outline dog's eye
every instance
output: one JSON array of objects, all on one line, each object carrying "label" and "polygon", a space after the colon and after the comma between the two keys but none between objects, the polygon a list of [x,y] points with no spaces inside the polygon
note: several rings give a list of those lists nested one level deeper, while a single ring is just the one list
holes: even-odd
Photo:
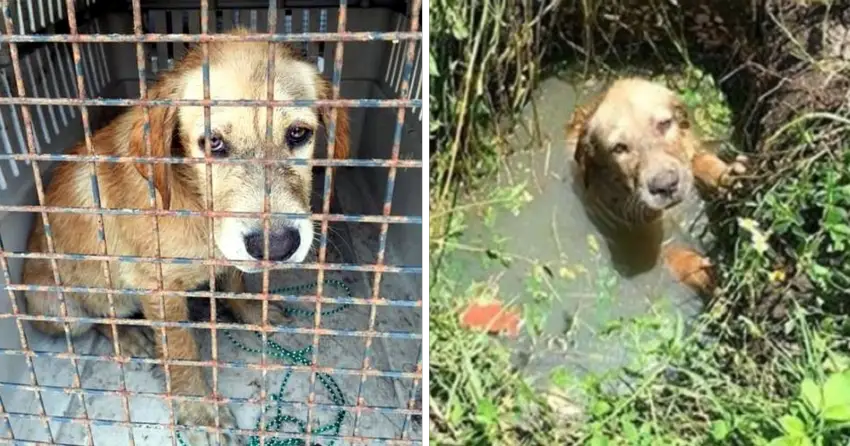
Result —
[{"label": "dog's eye", "polygon": [[659,133],[664,134],[670,129],[673,123],[673,119],[666,119],[659,121],[657,124],[657,128],[659,132]]},{"label": "dog's eye", "polygon": [[308,128],[300,126],[293,126],[288,128],[286,135],[286,142],[289,147],[292,148],[298,147],[308,141],[312,135],[312,130]]},{"label": "dog's eye", "polygon": [[628,148],[625,144],[619,143],[613,146],[611,150],[613,154],[623,154],[627,153],[629,149]]},{"label": "dog's eye", "polygon": [[[211,135],[209,139],[210,143],[210,149],[213,156],[226,156],[228,152],[228,148],[226,143],[219,137],[215,135]],[[198,144],[201,150],[201,151],[205,151],[205,139],[206,138],[202,137],[198,139]]]}]

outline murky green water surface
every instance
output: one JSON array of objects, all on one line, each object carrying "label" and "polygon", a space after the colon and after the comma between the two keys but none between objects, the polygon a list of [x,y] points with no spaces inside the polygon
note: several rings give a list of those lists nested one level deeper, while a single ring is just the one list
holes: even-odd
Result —
[{"label": "murky green water surface", "polygon": [[[632,278],[621,277],[612,267],[607,250],[597,230],[589,221],[573,188],[563,129],[577,103],[596,87],[575,86],[555,78],[544,81],[536,94],[534,104],[527,107],[521,124],[509,139],[509,144],[520,151],[506,158],[498,174],[476,199],[481,201],[496,200],[499,204],[476,206],[466,203],[463,234],[448,261],[451,274],[464,280],[490,283],[500,299],[521,306],[525,320],[525,333],[514,345],[517,365],[540,385],[545,385],[553,370],[561,368],[579,376],[588,371],[602,371],[627,363],[646,334],[639,329],[608,333],[613,323],[640,318],[651,319],[666,329],[674,330],[677,319],[685,320],[701,311],[701,302],[691,291],[674,282],[660,263],[651,271]],[[533,126],[535,114],[538,126]]]}]

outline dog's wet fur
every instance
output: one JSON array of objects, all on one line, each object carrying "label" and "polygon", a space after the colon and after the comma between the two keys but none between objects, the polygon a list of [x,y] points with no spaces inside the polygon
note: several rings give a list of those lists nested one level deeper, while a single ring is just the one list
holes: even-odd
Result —
[{"label": "dog's wet fur", "polygon": [[[92,136],[94,151],[100,155],[204,158],[207,141],[214,157],[298,159],[312,159],[318,133],[329,126],[332,112],[330,107],[274,107],[272,140],[266,141],[266,107],[211,107],[211,139],[204,138],[204,107],[150,107],[148,146],[144,138],[145,112],[141,107],[130,108]],[[216,211],[262,212],[265,191],[262,164],[214,164],[211,168],[212,192],[208,196],[206,164],[159,164],[101,163],[96,167],[102,207],[116,209],[151,209],[149,179],[155,188],[157,208],[201,211],[211,201]],[[145,215],[103,215],[108,255],[203,259],[208,257],[211,235],[216,257],[234,261],[251,261],[263,258],[262,225],[260,218],[216,218],[211,234],[205,217],[162,216],[158,218],[161,253],[157,252],[154,216]],[[162,263],[164,308],[160,308],[157,264],[142,262],[110,262],[110,282],[104,276],[103,261],[56,260],[56,266],[63,285],[80,287],[150,289],[147,295],[114,295],[114,317],[125,318],[139,313],[147,320],[188,321],[193,318],[186,297],[168,296],[168,291],[188,291],[209,280],[208,266],[200,264]],[[209,43],[211,99],[267,99],[269,43],[265,42]],[[331,88],[312,64],[297,58],[292,50],[281,44],[274,44],[275,64],[272,74],[275,100],[304,100],[331,99]],[[278,165],[270,168],[270,211],[278,213],[309,214],[313,172],[310,165]],[[98,222],[95,214],[50,213],[49,217],[54,248],[57,253],[103,255],[97,234]],[[65,162],[59,163],[46,190],[46,206],[94,208],[89,163]],[[202,51],[197,46],[149,88],[148,99],[203,99]],[[311,250],[314,240],[313,222],[308,219],[271,218],[269,260],[301,263]],[[147,328],[121,326],[118,342],[122,356],[163,355],[165,344]],[[212,392],[199,366],[169,366],[174,395],[210,396]],[[69,317],[110,317],[110,304],[105,293],[64,293]],[[178,424],[215,426],[216,405],[206,402],[176,400],[175,405]],[[167,328],[168,359],[200,360],[198,344],[187,328]],[[63,316],[56,293],[26,292],[27,311],[33,315]],[[51,260],[27,259],[24,264],[23,283],[35,285],[55,285]],[[251,324],[261,324],[260,301],[221,299],[222,306],[236,319]],[[242,292],[243,273],[258,271],[252,264],[217,268],[229,292]],[[348,119],[344,109],[336,110],[334,157],[345,158],[348,153]],[[49,252],[43,221],[37,217],[28,244],[29,252]],[[80,335],[93,327],[110,338],[113,332],[106,325],[69,322],[71,335]],[[38,321],[31,325],[47,334],[63,335],[63,324]],[[214,435],[195,431],[187,438],[191,444],[216,443]],[[287,322],[280,305],[269,306],[269,320],[273,325]],[[221,427],[234,428],[236,423],[228,407],[219,408]],[[88,153],[82,142],[70,152],[81,156]],[[228,435],[222,444],[239,444],[238,440]],[[248,34],[240,28],[234,34]]]},{"label": "dog's wet fur", "polygon": [[593,222],[605,236],[614,261],[623,274],[633,275],[648,271],[662,258],[676,277],[703,295],[712,295],[715,285],[710,261],[692,248],[666,244],[664,222],[697,186],[700,191],[719,192],[731,186],[737,175],[744,173],[743,157],[728,165],[703,145],[692,126],[689,111],[684,103],[674,92],[662,85],[642,78],[625,78],[613,82],[603,93],[576,110],[567,128],[568,150],[572,152],[575,170],[575,185]]}]

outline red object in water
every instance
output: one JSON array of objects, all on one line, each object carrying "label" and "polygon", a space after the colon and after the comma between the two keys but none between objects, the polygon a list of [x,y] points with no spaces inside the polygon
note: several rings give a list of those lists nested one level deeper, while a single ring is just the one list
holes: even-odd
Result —
[{"label": "red object in water", "polygon": [[473,303],[468,306],[461,316],[461,324],[464,328],[482,330],[492,334],[505,333],[511,337],[516,337],[519,333],[519,328],[521,321],[519,313],[511,309],[504,308],[501,303],[496,302],[492,303]]}]

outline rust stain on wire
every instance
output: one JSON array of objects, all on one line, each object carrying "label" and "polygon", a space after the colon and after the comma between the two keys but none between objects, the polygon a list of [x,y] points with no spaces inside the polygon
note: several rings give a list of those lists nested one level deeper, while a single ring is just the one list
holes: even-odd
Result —
[{"label": "rust stain on wire", "polygon": [[0,38],[0,43],[153,43],[166,43],[170,42],[179,43],[244,42],[357,42],[382,41],[422,40],[421,33],[403,32],[345,32],[343,33],[302,33],[280,34],[250,34],[246,35],[212,34],[201,35],[187,34],[144,34],[140,36],[113,33],[88,35],[84,34],[19,35],[10,33]]},{"label": "rust stain on wire", "polygon": [[[72,389],[59,386],[31,386],[23,384],[0,382],[0,387],[30,392],[41,392],[62,393],[68,395],[103,396],[124,396],[154,398],[177,401],[189,401],[223,405],[232,403],[256,405],[262,403],[261,398],[217,397],[211,396],[207,397],[175,394],[162,398],[160,393],[136,391],[97,390],[89,389]],[[377,413],[402,415],[411,413],[410,409],[384,406],[372,406],[368,410],[373,413]],[[337,410],[352,410],[355,406],[320,403],[312,404],[320,409]],[[285,407],[300,408],[308,406],[308,403],[298,401],[280,400],[281,405]],[[94,424],[110,420],[91,419]],[[231,431],[239,431],[250,434],[254,431],[234,429]],[[83,422],[88,421],[83,418],[68,418]],[[153,425],[168,426],[169,424],[150,423]]]},{"label": "rust stain on wire", "polygon": [[[22,97],[26,96],[26,92],[17,45],[10,42],[9,47],[17,92],[18,96]],[[29,153],[36,153],[36,141],[32,124],[32,118],[28,107],[21,107],[26,135],[26,148]],[[41,173],[38,163],[34,162],[31,165],[39,204],[44,205],[45,199]],[[44,227],[45,236],[48,252],[55,253],[51,229],[47,212],[42,212],[41,216]],[[10,9],[7,2],[2,8],[5,28],[5,37],[13,37],[14,26],[12,21]],[[39,384],[32,360],[27,357],[27,366],[30,380],[34,386]],[[17,324],[19,339],[23,348],[29,348],[28,340],[19,318]],[[73,351],[70,329],[67,323],[62,324],[67,346],[69,352]],[[59,286],[62,284],[56,261],[52,259],[51,266],[55,285]],[[42,394],[37,394],[38,409],[42,417],[47,417]],[[19,314],[16,296],[10,289],[9,294],[11,306],[14,314]],[[61,292],[58,296],[60,303],[60,312],[63,316],[67,316],[67,308],[64,296]],[[55,441],[48,421],[44,421],[43,425],[50,443]],[[75,363],[74,372],[74,387],[79,387],[81,379]],[[8,265],[4,257],[2,264],[4,276],[9,279]],[[12,283],[7,280],[7,284]]]},{"label": "rust stain on wire", "polygon": [[[281,165],[301,166],[368,167],[422,168],[424,162],[416,160],[392,160],[370,159],[347,160],[307,159],[286,159],[252,160],[240,158],[215,158],[210,160],[210,164],[239,164],[268,165],[272,166]],[[0,160],[45,161],[78,162],[94,161],[104,163],[134,163],[157,164],[207,164],[203,159],[189,158],[159,157],[142,157],[99,155],[89,156],[85,155],[57,154],[0,154]]]},{"label": "rust stain on wire", "polygon": [[[239,293],[215,291],[168,291],[168,294],[176,297],[229,299],[240,300],[253,300],[266,299],[270,301],[289,302],[300,302],[315,303],[316,298],[315,294],[305,295],[289,295],[270,293],[266,295],[251,293]],[[93,287],[34,285],[25,284],[19,285],[8,285],[8,291],[62,292],[66,293],[99,294],[110,292],[117,294],[132,295],[145,295],[150,294],[152,290],[142,289],[113,289]],[[325,296],[320,298],[322,303],[333,304],[372,305],[394,307],[421,308],[423,300],[405,300],[386,298],[377,299],[356,297],[329,297]],[[0,313],[0,319],[6,319],[19,317],[14,313]],[[22,317],[48,317],[23,315]],[[126,319],[130,321],[136,321],[139,319]],[[0,256],[0,260],[5,261],[4,257]],[[124,319],[115,319],[119,321]]]},{"label": "rust stain on wire", "polygon": [[[371,366],[370,361],[373,340],[378,337],[375,327],[378,306],[372,305],[370,309],[369,321],[362,364],[362,371],[357,394],[358,406],[353,429],[353,435],[358,435],[359,424],[361,417],[361,410],[365,405],[361,396]],[[407,58],[404,65],[399,97],[407,97],[409,93],[415,55],[415,41],[408,41],[407,46]],[[398,109],[391,153],[391,159],[396,162],[400,156],[400,150],[406,109],[400,106]],[[383,205],[383,216],[389,216],[392,211],[392,202],[397,171],[396,167],[391,167],[388,172],[387,183]],[[385,260],[387,236],[389,224],[381,223],[379,238],[379,247],[376,261],[376,265],[383,265]],[[413,0],[412,7],[410,29],[413,33],[417,32],[419,27],[419,17],[421,6],[421,0]],[[379,269],[373,276],[372,297],[377,300],[380,294],[381,281],[383,271]],[[418,381],[414,381],[414,388],[418,385]],[[406,416],[405,425],[410,420]],[[420,343],[420,350],[424,347]],[[401,435],[404,436],[404,428]]]},{"label": "rust stain on wire", "polygon": [[174,210],[127,208],[60,207],[52,206],[8,206],[0,205],[0,212],[20,212],[35,213],[39,212],[56,213],[85,214],[122,215],[126,216],[149,215],[176,217],[210,217],[221,218],[225,217],[242,218],[250,218],[277,217],[291,219],[307,219],[317,221],[342,222],[407,224],[422,225],[421,217],[403,216],[386,216],[335,214],[303,214],[230,211],[208,211]]},{"label": "rust stain on wire", "polygon": [[[182,432],[201,431],[212,433],[230,433],[238,435],[260,435],[259,430],[219,428],[204,426],[186,426],[145,422],[128,422],[108,420],[84,420],[79,418],[60,416],[42,416],[18,412],[7,412],[0,415],[5,418],[16,418],[28,420],[36,420],[80,425],[114,427],[135,428],[178,431]],[[365,437],[351,436],[314,435],[317,439],[353,442],[357,444],[417,445],[421,445],[422,441],[405,440],[377,439]],[[0,439],[0,443],[20,445],[37,445],[54,446],[67,444],[53,442],[49,443],[25,440],[18,440]],[[302,439],[306,438],[307,434],[276,432],[265,432],[267,436],[273,438],[283,438]],[[374,409],[374,413],[384,413],[383,409]],[[395,409],[403,411],[405,409]]]},{"label": "rust stain on wire", "polygon": [[[348,271],[406,273],[421,273],[421,267],[409,266],[389,266],[381,264],[311,263],[302,263],[296,264],[283,261],[257,260],[236,260],[201,258],[184,258],[150,257],[78,254],[38,253],[34,252],[16,253],[3,252],[2,255],[8,257],[41,259],[53,261],[58,260],[85,261],[116,261],[130,263],[175,264],[193,264],[209,266],[225,266],[250,265],[257,268],[285,270],[325,270]],[[22,285],[28,287],[28,291],[39,291],[46,286]],[[19,285],[7,285],[15,289]],[[147,292],[155,292],[155,290],[147,290]]]},{"label": "rust stain on wire", "polygon": [[[71,43],[78,99],[85,99],[86,93],[83,70],[83,62],[79,43]],[[87,154],[94,155],[95,151],[92,142],[92,135],[87,106],[81,106],[80,111],[84,134],[84,140]],[[92,196],[94,207],[98,209],[102,208],[97,173],[97,163],[93,160],[89,165],[89,174],[92,187]],[[108,255],[103,214],[96,215],[98,248],[102,255]],[[75,0],[66,0],[69,27],[72,35],[79,35],[76,19]],[[107,288],[113,288],[112,277],[110,271],[109,262],[104,260],[101,264]],[[118,329],[115,324],[111,324],[114,351],[116,355],[120,355]],[[107,297],[110,318],[116,318],[114,293],[108,292]],[[84,397],[79,397],[80,403],[83,409],[84,418],[89,419],[88,406]],[[86,426],[87,444],[94,444],[93,435],[90,424]],[[119,369],[122,388],[126,386],[125,380],[124,365],[119,363]],[[123,403],[127,409],[126,416],[129,421],[129,400],[124,398]],[[69,353],[74,354],[73,346],[69,345]],[[73,365],[78,368],[78,361],[72,360]]]},{"label": "rust stain on wire", "polygon": [[169,106],[228,107],[264,106],[285,107],[328,107],[361,108],[416,108],[421,106],[421,99],[389,99],[385,100],[353,99],[318,100],[283,100],[241,99],[133,99],[107,98],[47,98],[25,97],[1,97],[0,105],[48,105],[81,106],[125,106],[154,106],[165,107]]},{"label": "rust stain on wire", "polygon": [[[332,99],[338,99],[340,95],[341,74],[343,61],[343,42],[337,42],[334,51],[334,65],[332,83]],[[330,213],[330,197],[332,190],[333,169],[329,166],[325,167],[322,202],[322,213],[326,214]],[[324,269],[319,269],[317,274],[316,299],[314,314],[314,327],[318,329],[321,325],[321,299],[323,290],[324,274]],[[336,141],[335,132],[338,114],[337,109],[331,108],[331,121],[326,158],[333,159]],[[326,259],[327,246],[328,222],[323,220],[320,229],[320,241],[318,257],[319,263],[325,263]],[[347,0],[340,0],[337,23],[338,33],[346,34]],[[311,364],[318,364],[318,357],[320,336],[317,332],[312,338]],[[311,438],[314,414],[312,407],[308,407],[306,427],[307,434],[306,443],[311,444]],[[315,401],[315,384],[317,376],[316,370],[310,372],[308,401],[311,403]]]}]

